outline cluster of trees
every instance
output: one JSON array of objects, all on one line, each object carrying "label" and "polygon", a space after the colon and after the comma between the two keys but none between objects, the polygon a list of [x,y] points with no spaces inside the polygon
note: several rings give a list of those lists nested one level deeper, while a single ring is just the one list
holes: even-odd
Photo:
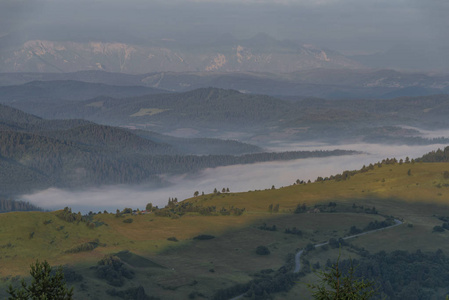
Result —
[{"label": "cluster of trees", "polygon": [[307,212],[307,205],[304,203],[300,204],[298,204],[294,211],[295,215],[296,214]]},{"label": "cluster of trees", "polygon": [[370,231],[387,227],[395,224],[394,219],[392,218],[388,218],[387,220],[381,221],[376,220],[371,222],[366,226],[362,229],[360,229],[355,226],[351,226],[349,233],[349,235],[353,235],[368,231]]},{"label": "cluster of trees", "polygon": [[258,227],[258,229],[268,231],[277,231],[277,229],[276,225],[269,226],[265,223],[262,224],[262,225]]},{"label": "cluster of trees", "polygon": [[42,209],[28,202],[21,201],[17,201],[12,199],[2,198],[0,198],[0,213],[6,212],[19,211],[42,211]]},{"label": "cluster of trees", "polygon": [[159,216],[168,217],[179,217],[187,213],[198,213],[202,215],[231,215],[240,216],[245,212],[246,208],[240,208],[232,206],[227,208],[225,207],[218,208],[215,206],[204,206],[196,205],[191,202],[182,201],[184,202],[178,202],[177,198],[170,198],[168,204],[164,208],[158,209],[152,206],[147,208],[151,208],[155,215]]},{"label": "cluster of trees", "polygon": [[57,213],[56,216],[62,220],[63,220],[70,223],[74,223],[85,222],[86,220],[86,218],[82,216],[80,212],[76,213],[72,212],[71,208],[67,207],[65,207],[65,208]]},{"label": "cluster of trees", "polygon": [[447,148],[446,146],[443,150],[439,149],[435,151],[430,152],[424,155],[420,158],[416,159],[416,161],[421,162],[449,162],[449,145]]},{"label": "cluster of trees", "polygon": [[123,290],[119,291],[115,289],[110,289],[106,290],[106,293],[112,297],[117,297],[123,299],[144,300],[153,300],[160,299],[150,296],[148,296],[145,292],[143,286],[137,286],[139,287],[130,288]]},{"label": "cluster of trees", "polygon": [[77,253],[82,252],[91,251],[98,247],[100,244],[97,238],[93,241],[84,243],[74,247],[64,252],[69,253]]},{"label": "cluster of trees", "polygon": [[218,300],[225,299],[229,299],[242,294],[246,297],[253,299],[272,299],[271,294],[290,290],[295,283],[299,274],[293,273],[295,262],[294,254],[291,253],[287,255],[285,264],[277,270],[268,269],[262,270],[254,275],[255,279],[245,284],[238,284],[229,288],[223,289],[216,292],[213,299]]},{"label": "cluster of trees", "polygon": [[95,268],[95,273],[98,278],[106,280],[108,284],[114,286],[119,287],[124,285],[126,279],[130,279],[134,278],[134,272],[128,269],[124,264],[119,257],[112,255],[107,255],[97,263],[97,265]]},{"label": "cluster of trees", "polygon": [[290,228],[286,228],[284,232],[287,234],[291,234],[295,235],[302,236],[302,231],[296,228],[297,227],[294,227]]},{"label": "cluster of trees", "polygon": [[383,251],[375,254],[370,254],[364,251],[362,259],[352,261],[344,260],[340,263],[343,274],[347,274],[352,262],[356,267],[354,272],[354,276],[376,282],[376,287],[379,294],[372,299],[382,299],[386,298],[394,300],[405,299],[430,299],[434,298],[439,288],[446,288],[449,277],[449,258],[440,250],[433,252],[425,253],[419,250],[415,252],[401,251],[397,250],[389,253]]}]

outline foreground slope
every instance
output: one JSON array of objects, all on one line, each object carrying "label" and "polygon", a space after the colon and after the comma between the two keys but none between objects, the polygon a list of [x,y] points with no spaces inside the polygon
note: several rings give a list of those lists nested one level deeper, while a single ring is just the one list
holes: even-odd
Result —
[{"label": "foreground slope", "polygon": [[[167,207],[148,214],[132,215],[129,210],[111,214],[92,214],[78,223],[77,215],[61,211],[56,212],[10,213],[0,215],[1,275],[5,279],[9,275],[24,275],[30,263],[36,259],[45,259],[54,264],[66,264],[84,279],[72,281],[79,299],[95,296],[99,299],[107,299],[106,290],[124,291],[141,285],[147,294],[164,298],[183,298],[192,293],[210,298],[214,297],[219,289],[231,288],[238,283],[248,283],[262,269],[276,269],[283,265],[288,254],[306,246],[350,234],[352,227],[363,228],[374,222],[381,222],[391,215],[404,221],[404,225],[385,231],[357,238],[352,244],[366,249],[372,253],[382,250],[433,251],[440,249],[447,253],[449,249],[447,241],[448,232],[432,233],[434,227],[443,225],[440,218],[449,216],[449,179],[444,176],[449,167],[448,163],[397,162],[385,159],[384,163],[368,166],[357,172],[347,172],[328,178],[319,178],[313,183],[302,182],[285,188],[241,193],[216,193],[196,197],[180,202],[172,201]],[[122,286],[112,286],[98,276],[93,266],[107,253],[115,253],[136,276],[131,280],[123,279]],[[336,253],[316,251],[309,254],[308,259],[325,263],[327,258],[335,258]],[[280,298],[298,298],[304,292],[299,284],[289,291],[282,292]],[[254,250],[259,245],[265,245],[272,253],[267,256],[258,256]],[[203,234],[216,237],[208,240],[192,239]],[[301,235],[283,232],[294,227],[301,231]],[[312,275],[305,273],[304,280],[314,280]],[[350,248],[343,248],[343,256],[347,255]],[[146,261],[140,266],[136,261]],[[273,224],[278,230],[271,231]]]}]

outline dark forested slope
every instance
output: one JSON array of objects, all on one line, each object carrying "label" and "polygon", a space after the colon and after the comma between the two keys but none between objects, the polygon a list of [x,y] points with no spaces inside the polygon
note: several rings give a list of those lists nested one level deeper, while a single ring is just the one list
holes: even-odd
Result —
[{"label": "dark forested slope", "polygon": [[[238,164],[243,164],[277,160],[286,160],[309,157],[319,157],[333,155],[354,154],[350,151],[332,151],[328,152],[316,151],[273,153],[254,153],[260,148],[231,141],[219,141],[211,139],[197,139],[193,142],[208,144],[208,147],[224,145],[230,153],[251,153],[237,156],[226,154],[196,156],[188,153],[198,149],[180,139],[171,138],[160,135],[143,134],[137,135],[126,129],[100,125],[80,120],[46,120],[35,117],[5,106],[0,106],[0,115],[6,115],[3,121],[3,126],[0,130],[0,189],[3,194],[17,194],[50,187],[77,187],[108,184],[161,184],[160,175],[190,173],[206,168]],[[7,115],[16,116],[8,119]]]}]

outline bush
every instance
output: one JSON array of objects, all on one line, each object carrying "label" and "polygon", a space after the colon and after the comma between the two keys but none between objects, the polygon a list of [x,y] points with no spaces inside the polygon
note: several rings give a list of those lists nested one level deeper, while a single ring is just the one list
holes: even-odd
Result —
[{"label": "bush", "polygon": [[170,237],[166,239],[169,241],[178,242],[178,239],[175,237]]},{"label": "bush", "polygon": [[99,246],[99,243],[96,239],[96,241],[84,243],[80,245],[73,247],[73,248],[66,251],[64,252],[69,253],[77,253],[81,252],[90,251],[94,249]]},{"label": "bush", "polygon": [[137,287],[135,287],[127,289],[122,291],[118,291],[114,289],[110,289],[106,291],[107,294],[113,297],[117,297],[123,299],[127,299],[144,300],[157,299],[152,297],[151,297],[146,294],[144,288],[141,286]]},{"label": "bush", "polygon": [[133,219],[132,218],[128,218],[128,219],[123,220],[123,223],[132,223],[133,221]]},{"label": "bush", "polygon": [[212,235],[208,235],[204,234],[203,235],[199,235],[193,238],[195,240],[209,240],[214,238],[216,237]]},{"label": "bush", "polygon": [[441,226],[434,226],[433,228],[433,232],[443,232],[446,230]]},{"label": "bush", "polygon": [[256,251],[257,254],[260,255],[268,255],[270,254],[270,250],[265,246],[259,245],[261,246],[257,246]]}]

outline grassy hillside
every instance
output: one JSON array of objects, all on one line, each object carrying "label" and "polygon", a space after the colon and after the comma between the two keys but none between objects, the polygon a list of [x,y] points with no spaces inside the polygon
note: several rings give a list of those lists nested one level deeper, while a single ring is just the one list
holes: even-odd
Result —
[{"label": "grassy hillside", "polygon": [[[218,290],[245,283],[261,275],[260,270],[276,270],[286,263],[287,256],[308,245],[348,235],[352,226],[363,228],[373,221],[382,221],[388,215],[403,220],[403,225],[347,241],[353,245],[373,253],[383,250],[434,251],[438,249],[449,254],[448,231],[433,232],[434,226],[441,226],[449,215],[449,179],[443,175],[449,168],[448,163],[393,163],[386,163],[367,167],[358,172],[344,173],[312,183],[302,183],[279,189],[241,193],[217,193],[195,197],[149,214],[109,213],[92,214],[82,221],[69,222],[58,217],[61,212],[20,212],[0,214],[0,273],[5,282],[14,282],[16,275],[25,276],[30,263],[37,259],[46,259],[52,264],[68,265],[73,272],[82,275],[82,279],[69,282],[76,287],[77,298],[108,299],[107,290],[125,291],[142,285],[147,294],[163,298],[184,298],[193,293],[193,297],[212,298]],[[96,269],[91,268],[107,254],[115,254],[121,259],[125,267],[134,272],[134,279],[123,279],[122,286],[112,286],[105,280],[97,277]],[[332,259],[338,257],[338,249],[318,250],[309,252],[305,258],[313,264],[318,262],[324,267],[328,258]],[[276,294],[279,299],[296,299],[307,294],[304,284],[297,284],[289,291]],[[353,248],[345,246],[342,250],[342,257],[359,257]],[[255,248],[259,245],[267,246],[271,253],[266,256],[256,255]],[[309,282],[316,280],[314,274],[306,273],[298,281]],[[294,226],[301,231],[301,235],[283,233]],[[203,234],[216,237],[205,241],[193,238]],[[306,204],[306,209],[293,213],[299,205]],[[266,230],[275,224],[277,231]],[[244,209],[243,214],[236,213],[237,209]]]}]

